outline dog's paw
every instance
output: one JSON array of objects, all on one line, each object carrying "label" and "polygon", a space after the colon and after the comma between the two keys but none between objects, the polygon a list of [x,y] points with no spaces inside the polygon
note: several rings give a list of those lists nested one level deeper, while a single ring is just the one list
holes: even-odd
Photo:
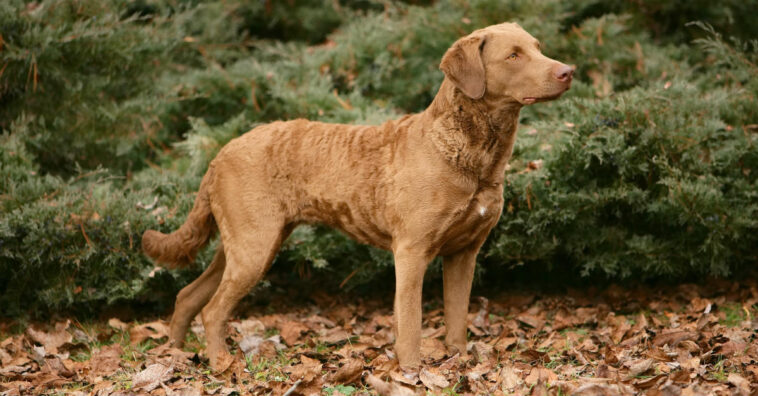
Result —
[{"label": "dog's paw", "polygon": [[419,383],[419,366],[402,366],[397,369],[390,372],[390,376],[394,381],[414,386]]},{"label": "dog's paw", "polygon": [[453,356],[457,354],[461,357],[463,358],[467,358],[468,356],[466,345],[458,345],[446,344],[448,355],[449,356]]},{"label": "dog's paw", "polygon": [[230,354],[226,351],[222,351],[217,353],[210,356],[210,365],[212,370],[216,373],[223,373],[230,369],[230,368],[236,359]]}]

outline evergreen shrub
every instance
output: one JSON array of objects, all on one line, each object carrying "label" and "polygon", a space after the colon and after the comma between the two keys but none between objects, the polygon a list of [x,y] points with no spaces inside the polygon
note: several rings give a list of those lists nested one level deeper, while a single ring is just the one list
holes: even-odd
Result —
[{"label": "evergreen shrub", "polygon": [[[94,313],[116,303],[144,303],[162,309],[172,305],[174,293],[198,274],[211,258],[212,248],[202,252],[195,267],[173,271],[156,268],[140,253],[140,235],[148,227],[170,232],[183,222],[208,163],[225,143],[261,122],[301,117],[333,122],[375,123],[426,107],[442,82],[438,61],[452,41],[475,28],[514,19],[542,41],[546,55],[578,66],[574,87],[558,101],[525,108],[507,180],[504,214],[480,254],[481,270],[496,273],[515,266],[552,269],[608,279],[727,276],[744,273],[758,263],[758,149],[758,75],[754,27],[735,24],[744,11],[743,4],[660,7],[651,2],[452,0],[411,2],[304,0],[281,2],[214,1],[50,0],[34,3],[13,0],[0,4],[0,267],[0,315],[46,314],[63,309]],[[391,254],[355,243],[339,233],[320,226],[302,226],[292,234],[278,256],[274,271],[287,276],[322,276],[330,287],[354,288],[392,275]],[[681,8],[691,19],[711,23],[687,24],[673,16]],[[439,277],[439,264],[433,264],[430,279]]]}]

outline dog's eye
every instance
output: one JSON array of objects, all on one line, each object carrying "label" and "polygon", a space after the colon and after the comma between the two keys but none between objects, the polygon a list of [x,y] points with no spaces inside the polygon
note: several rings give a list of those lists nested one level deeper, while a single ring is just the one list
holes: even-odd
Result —
[{"label": "dog's eye", "polygon": [[514,52],[515,53],[513,53],[507,58],[510,60],[514,60],[518,58],[518,54]]}]

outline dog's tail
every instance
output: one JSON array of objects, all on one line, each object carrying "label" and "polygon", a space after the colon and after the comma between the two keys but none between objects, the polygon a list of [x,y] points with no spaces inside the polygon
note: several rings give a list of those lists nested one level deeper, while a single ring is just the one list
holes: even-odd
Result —
[{"label": "dog's tail", "polygon": [[212,214],[209,199],[208,185],[212,176],[212,169],[203,178],[192,209],[186,221],[180,228],[169,234],[164,234],[158,231],[152,230],[145,231],[142,238],[142,248],[147,255],[159,263],[165,264],[170,268],[184,267],[192,263],[198,250],[205,246],[216,230],[216,224]]}]

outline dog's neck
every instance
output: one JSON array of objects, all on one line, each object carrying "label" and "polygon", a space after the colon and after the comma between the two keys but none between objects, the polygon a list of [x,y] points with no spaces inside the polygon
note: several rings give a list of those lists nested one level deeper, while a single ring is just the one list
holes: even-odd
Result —
[{"label": "dog's neck", "polygon": [[455,168],[468,177],[476,178],[479,184],[499,184],[503,182],[506,165],[511,155],[516,133],[521,105],[516,102],[499,100],[486,96],[478,100],[471,99],[454,87],[450,81],[445,79],[431,105],[425,110],[424,114],[434,126],[427,131],[428,137],[442,157]]}]

